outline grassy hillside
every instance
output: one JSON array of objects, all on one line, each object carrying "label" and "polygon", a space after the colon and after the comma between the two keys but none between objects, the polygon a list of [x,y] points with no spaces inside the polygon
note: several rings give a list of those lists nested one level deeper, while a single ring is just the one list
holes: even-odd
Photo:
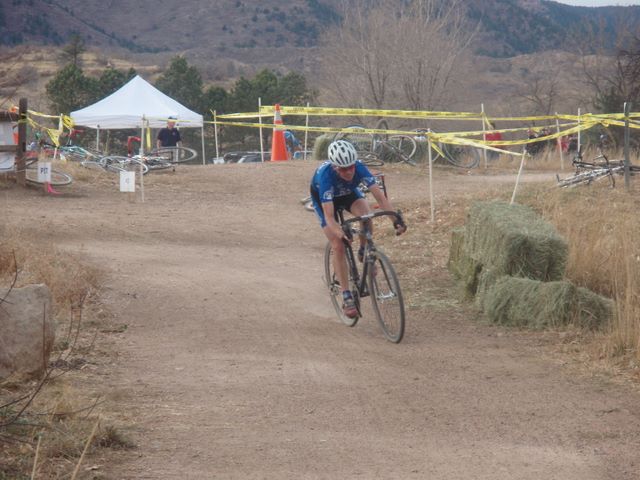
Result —
[{"label": "grassy hillside", "polygon": [[[289,0],[286,4],[277,0],[218,0],[214,2],[191,0],[157,2],[150,0],[129,1],[125,0],[14,0],[0,3],[0,44],[8,45],[33,44],[63,45],[72,33],[78,33],[91,45],[103,48],[121,48],[138,53],[183,52],[189,50],[201,50],[242,61],[251,57],[254,49],[276,50],[287,47],[306,48],[317,45],[321,32],[341,19],[342,0]],[[605,7],[597,8],[575,7],[544,0],[466,0],[462,4],[471,23],[480,23],[482,40],[476,44],[476,53],[502,57],[553,49],[563,49],[580,40],[590,31],[601,29],[605,48],[614,48],[618,32],[636,28],[640,22],[640,7]]]}]

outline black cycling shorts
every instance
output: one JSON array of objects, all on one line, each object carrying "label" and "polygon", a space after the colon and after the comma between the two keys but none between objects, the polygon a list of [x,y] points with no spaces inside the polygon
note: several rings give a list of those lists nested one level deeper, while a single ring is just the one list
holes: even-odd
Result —
[{"label": "black cycling shorts", "polygon": [[[357,192],[352,192],[348,195],[333,198],[334,213],[334,217],[336,221],[338,220],[337,213],[340,208],[350,212],[351,207],[354,202],[363,196],[358,194]],[[322,228],[326,227],[326,221],[320,200],[319,192],[311,186],[310,191],[314,209]]]}]

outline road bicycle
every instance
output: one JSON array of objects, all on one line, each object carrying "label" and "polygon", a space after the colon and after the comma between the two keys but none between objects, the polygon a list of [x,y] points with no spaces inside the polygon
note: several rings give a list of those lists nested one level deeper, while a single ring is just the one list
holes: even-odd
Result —
[{"label": "road bicycle", "polygon": [[47,157],[54,157],[56,152],[62,160],[82,162],[85,161],[96,161],[105,155],[105,154],[96,150],[90,149],[76,145],[61,145],[57,147],[56,146],[42,141],[39,146],[42,154]]},{"label": "road bicycle", "polygon": [[[463,145],[455,145],[442,142],[437,142],[437,149],[432,148],[432,162],[444,161],[458,168],[471,169],[475,168],[479,165],[482,151],[480,148]],[[415,129],[416,135],[415,139],[419,142],[427,142],[426,133],[436,133],[430,129]]]},{"label": "road bicycle", "polygon": [[[563,179],[556,175],[557,185],[562,188],[573,187],[580,185],[589,185],[597,181],[607,179],[612,187],[615,187],[615,174],[619,175],[623,175],[625,169],[623,160],[609,160],[603,150],[599,148],[598,155],[590,162],[585,161],[583,157],[581,148],[576,154],[572,161],[572,166],[576,169],[574,174]],[[640,172],[640,166],[630,165],[629,170],[632,175]]]},{"label": "road bicycle", "polygon": [[[43,185],[45,182],[39,180],[38,169],[39,171],[38,161],[37,157],[25,158],[25,170],[26,182],[32,185]],[[56,187],[65,186],[71,184],[73,180],[72,176],[59,170],[52,168],[49,184]],[[18,173],[17,166],[15,163],[9,168],[0,168],[0,174],[14,174]]]},{"label": "road bicycle", "polygon": [[101,157],[89,160],[85,160],[81,161],[81,165],[86,168],[93,169],[98,169],[113,173],[125,172],[128,171],[141,172],[145,175],[149,170],[149,166],[137,158],[133,157],[120,156],[116,155],[106,155]]},{"label": "road bicycle", "polygon": [[415,166],[417,163],[414,157],[417,150],[417,144],[413,137],[406,135],[391,135],[386,138],[382,137],[374,136],[374,145],[373,149],[375,156],[383,161],[403,162]]},{"label": "road bicycle", "polygon": [[355,148],[358,155],[358,159],[368,166],[383,166],[385,162],[374,153],[374,135],[365,132],[366,128],[361,125],[350,125],[346,127],[346,129],[352,129],[348,132],[338,132],[334,137],[333,141],[340,140],[345,140],[350,142]]},{"label": "road bicycle", "polygon": [[194,160],[197,156],[196,150],[186,147],[163,147],[152,150],[144,155],[148,157],[159,158],[164,159],[165,162],[172,164],[185,163]]},{"label": "road bicycle", "polygon": [[156,171],[168,169],[175,171],[175,166],[178,164],[187,162],[196,158],[197,152],[191,148],[183,147],[163,147],[143,154],[142,156],[138,155],[131,157],[144,163],[147,168],[151,171]]},{"label": "road bicycle", "polygon": [[[353,144],[357,151],[359,159],[368,166],[381,166],[388,162],[404,162],[409,164],[415,166],[416,162],[414,157],[417,150],[417,144],[413,137],[406,135],[397,135],[375,134],[365,133],[366,128],[361,125],[352,125],[345,127],[354,130],[350,132],[339,132],[334,136],[334,141],[340,139],[346,140]],[[381,119],[377,124],[375,128],[379,130],[388,130],[388,126],[385,120]]]},{"label": "road bicycle", "polygon": [[[334,309],[343,323],[351,327],[355,326],[362,315],[360,299],[370,296],[374,312],[386,339],[394,343],[399,343],[403,338],[405,327],[405,312],[403,298],[396,272],[389,259],[374,243],[371,228],[371,222],[373,218],[384,216],[392,216],[395,222],[405,224],[399,212],[379,211],[345,220],[343,210],[339,209],[337,213],[339,222],[348,239],[343,239],[348,270],[349,284],[358,313],[354,318],[347,317],[342,311],[342,288],[335,274],[333,263],[334,252],[329,241],[326,247],[324,257],[325,280]],[[351,240],[358,235],[364,236],[365,242],[362,270],[359,269],[358,262],[351,246]]]}]

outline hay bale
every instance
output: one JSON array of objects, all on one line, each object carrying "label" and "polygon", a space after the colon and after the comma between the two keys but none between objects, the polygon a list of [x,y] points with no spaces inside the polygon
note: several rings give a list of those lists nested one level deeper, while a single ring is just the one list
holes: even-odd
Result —
[{"label": "hay bale", "polygon": [[578,288],[568,281],[558,281],[544,282],[520,277],[502,276],[496,280],[493,286],[488,288],[483,296],[484,309],[487,316],[492,322],[510,326],[527,327],[538,329],[572,324],[588,328],[598,328],[610,319],[612,308],[611,301],[582,288]]},{"label": "hay bale", "polygon": [[476,202],[470,210],[465,227],[465,250],[468,255],[481,264],[497,270],[498,274],[516,276],[545,281],[553,281],[563,279],[568,253],[568,245],[550,224],[545,221],[530,208],[522,205],[513,205],[498,201]]},{"label": "hay bale", "polygon": [[328,160],[328,149],[329,145],[333,140],[335,134],[325,134],[318,136],[315,140],[312,155],[312,159],[317,160]]},{"label": "hay bale", "polygon": [[485,311],[485,296],[487,292],[497,281],[497,280],[503,276],[494,269],[484,267],[478,276],[477,287],[475,295],[475,304],[481,311]]},{"label": "hay bale", "polygon": [[465,296],[469,297],[473,297],[476,292],[478,281],[478,277],[482,269],[482,265],[464,252],[464,228],[457,228],[452,231],[452,237],[449,258],[447,264],[449,271],[453,274],[456,279],[460,280]]},{"label": "hay bale", "polygon": [[578,287],[576,293],[577,297],[578,323],[581,327],[589,328],[593,329],[606,324],[613,318],[615,302],[610,299],[597,294],[583,287]]},{"label": "hay bale", "polygon": [[447,267],[452,274],[457,278],[460,278],[459,268],[458,267],[461,261],[461,258],[464,253],[464,227],[460,227],[452,230],[451,235],[451,244],[449,254],[449,258],[447,262]]},{"label": "hay bale", "polygon": [[483,269],[483,265],[466,255],[463,255],[459,264],[460,282],[462,286],[464,294],[467,298],[473,298],[476,294],[480,275]]}]

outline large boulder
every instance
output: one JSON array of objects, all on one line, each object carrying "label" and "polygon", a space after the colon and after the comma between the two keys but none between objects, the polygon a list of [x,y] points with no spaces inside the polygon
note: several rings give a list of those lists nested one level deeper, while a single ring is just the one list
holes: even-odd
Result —
[{"label": "large boulder", "polygon": [[0,299],[5,299],[0,305],[0,378],[5,378],[14,373],[30,376],[38,376],[46,369],[53,346],[55,337],[55,327],[52,312],[52,301],[49,289],[44,283],[20,288],[13,288],[7,295],[7,290],[0,290]]}]

